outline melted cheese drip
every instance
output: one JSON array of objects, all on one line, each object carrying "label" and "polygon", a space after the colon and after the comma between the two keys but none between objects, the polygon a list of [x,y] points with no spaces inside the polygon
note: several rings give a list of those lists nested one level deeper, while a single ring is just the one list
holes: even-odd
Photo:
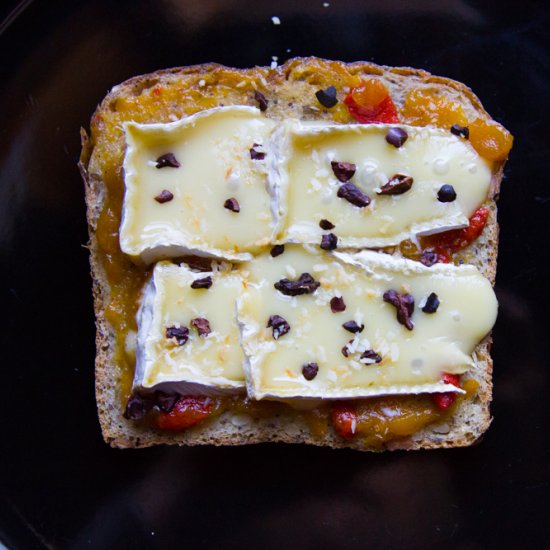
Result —
[{"label": "melted cheese drip", "polygon": [[[248,258],[269,242],[274,229],[265,160],[251,160],[250,149],[255,143],[265,147],[274,123],[260,115],[260,110],[249,107],[229,107],[209,110],[173,123],[144,125],[131,122],[125,124],[127,148],[124,164],[126,188],[120,234],[121,249],[130,256],[137,257],[148,263],[162,258],[179,256],[191,252],[240,260]],[[168,167],[157,169],[155,159],[169,152],[173,153],[181,166],[177,168]],[[240,206],[240,213],[235,213],[223,207],[228,198],[236,198]],[[160,204],[155,199],[164,189],[173,193],[173,200]]]},{"label": "melted cheese drip", "polygon": [[[491,178],[491,165],[479,156],[469,144],[448,132],[433,128],[420,128],[398,125],[409,133],[406,142],[399,149],[387,143],[385,137],[389,127],[385,125],[346,125],[338,126],[315,123],[311,125],[298,124],[291,127],[286,142],[287,160],[282,169],[282,221],[279,236],[280,242],[319,243],[323,232],[319,226],[320,219],[329,219],[335,226],[334,233],[339,237],[339,247],[375,247],[393,245],[416,234],[433,233],[467,225],[469,217],[487,196]],[[342,184],[335,176],[331,167],[331,161],[354,163],[358,169],[350,181],[373,200],[369,206],[360,208],[337,196],[338,189]],[[412,188],[401,195],[383,196],[375,193],[396,174],[412,176],[414,181]],[[454,202],[443,203],[438,201],[437,192],[443,184],[453,185],[458,197]]]},{"label": "melted cheese drip", "polygon": [[[238,304],[238,316],[247,363],[248,394],[258,399],[265,397],[286,398],[348,398],[387,394],[456,391],[456,387],[440,382],[442,372],[463,373],[472,365],[471,353],[476,345],[490,330],[496,318],[497,302],[490,284],[473,266],[438,265],[428,268],[408,260],[397,260],[384,254],[365,252],[356,257],[340,254],[343,263],[333,256],[295,246],[287,246],[284,254],[275,258],[265,255],[248,264],[250,281]],[[410,331],[396,321],[396,308],[382,300],[382,294],[390,289],[413,294],[416,306],[413,316],[414,329]],[[309,273],[322,285],[315,293],[293,297],[283,295],[272,286],[282,278],[296,279],[303,273]],[[266,328],[268,317],[275,314],[282,316],[290,325],[290,332],[274,340],[271,328]],[[442,302],[435,314],[425,314],[418,306],[434,291]],[[384,359],[379,364],[365,364],[360,358],[361,353],[371,348]],[[317,376],[309,382],[302,374],[302,366],[313,361],[320,367]],[[342,296],[347,307],[343,313],[332,313],[329,302],[333,296]],[[364,331],[355,335],[343,329],[342,324],[351,320],[365,325]],[[340,350],[351,340],[351,352],[347,359]]]},{"label": "melted cheese drip", "polygon": [[[168,389],[182,393],[212,393],[212,387],[219,392],[244,389],[244,374],[242,368],[244,357],[239,341],[239,331],[235,319],[235,303],[243,283],[241,276],[235,272],[194,273],[185,267],[161,261],[155,267],[152,279],[147,288],[138,318],[137,362],[134,387]],[[166,336],[166,327],[184,326],[189,328],[189,340],[180,346]],[[195,327],[190,325],[190,321],[196,317],[206,318],[209,322],[212,333],[205,337],[199,336]],[[209,275],[213,278],[213,285],[208,289],[191,289],[191,282]]]}]

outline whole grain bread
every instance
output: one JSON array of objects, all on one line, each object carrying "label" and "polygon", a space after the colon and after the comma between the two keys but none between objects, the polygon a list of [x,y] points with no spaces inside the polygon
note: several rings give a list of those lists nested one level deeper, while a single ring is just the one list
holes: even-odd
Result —
[{"label": "whole grain bread", "polygon": [[[474,93],[464,84],[416,69],[385,67],[366,62],[344,63],[312,58],[296,58],[276,68],[233,69],[214,64],[209,64],[165,70],[132,78],[112,89],[98,107],[92,119],[90,136],[82,129],[82,153],[79,165],[85,185],[91,269],[96,320],[96,394],[99,418],[104,439],[114,447],[144,447],[158,444],[213,445],[233,445],[264,442],[306,443],[320,446],[349,447],[364,450],[437,448],[470,445],[480,438],[491,422],[489,407],[492,393],[490,335],[474,351],[475,367],[467,374],[478,382],[480,388],[472,398],[462,400],[451,418],[428,426],[409,437],[391,440],[382,447],[368,445],[359,439],[343,440],[329,427],[324,435],[315,435],[300,415],[282,412],[267,418],[254,418],[240,414],[227,412],[181,433],[164,433],[123,418],[124,403],[123,370],[117,358],[120,354],[121,327],[111,320],[108,312],[114,291],[108,275],[110,250],[98,233],[98,223],[111,196],[123,194],[122,163],[125,147],[122,123],[128,119],[143,122],[167,122],[206,108],[221,105],[258,105],[257,90],[268,100],[265,115],[277,120],[292,117],[300,119],[323,119],[346,123],[346,112],[322,108],[316,99],[315,91],[335,84],[340,100],[345,95],[349,76],[367,77],[372,74],[382,79],[398,109],[402,106],[407,93],[413,88],[427,88],[461,105],[470,121],[479,118],[491,120]],[[498,229],[495,199],[501,185],[503,162],[496,163],[490,195],[485,204],[491,213],[481,236],[458,255],[461,261],[475,265],[494,284],[497,257]],[[151,109],[151,98],[154,94],[158,100]]]}]

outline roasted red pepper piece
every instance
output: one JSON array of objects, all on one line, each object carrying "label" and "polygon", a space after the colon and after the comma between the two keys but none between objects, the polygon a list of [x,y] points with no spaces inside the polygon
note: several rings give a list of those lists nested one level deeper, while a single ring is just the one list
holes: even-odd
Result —
[{"label": "roasted red pepper piece", "polygon": [[[445,392],[433,394],[433,399],[438,408],[442,410],[446,410],[455,402],[457,395],[455,392]],[[460,376],[455,374],[443,373],[442,377],[442,381],[447,384],[451,384],[460,387]]]},{"label": "roasted red pepper piece", "polygon": [[357,415],[355,409],[350,405],[343,403],[336,403],[333,407],[331,413],[332,424],[337,434],[344,439],[348,440],[353,438],[356,432],[357,426]]},{"label": "roasted red pepper piece", "polygon": [[156,424],[159,429],[170,431],[181,431],[200,423],[207,419],[212,412],[212,401],[209,397],[199,396],[182,396],[175,404],[172,410],[168,413],[160,413],[156,419]]},{"label": "roasted red pepper piece", "polygon": [[395,123],[399,122],[397,110],[391,98],[387,89],[381,80],[373,78],[362,82],[360,86],[351,89],[344,101],[351,115],[360,123]]},{"label": "roasted red pepper piece", "polygon": [[464,248],[473,242],[481,233],[486,224],[489,213],[488,209],[481,207],[475,211],[470,218],[468,228],[453,230],[423,238],[422,241],[423,249],[433,251],[438,254],[438,263],[449,263],[451,260],[451,253]]}]

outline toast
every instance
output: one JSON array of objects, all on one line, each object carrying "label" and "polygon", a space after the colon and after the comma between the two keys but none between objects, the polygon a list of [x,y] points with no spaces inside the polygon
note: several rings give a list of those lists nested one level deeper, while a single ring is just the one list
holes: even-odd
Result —
[{"label": "toast", "polygon": [[[473,366],[468,372],[469,387],[449,410],[428,424],[405,435],[342,438],[331,422],[331,413],[323,410],[319,413],[298,410],[271,402],[241,402],[225,407],[206,421],[184,431],[174,432],[160,430],[148,423],[136,422],[123,417],[134,376],[136,317],[144,288],[153,268],[134,261],[120,251],[119,236],[124,196],[124,157],[126,150],[124,123],[169,123],[205,110],[222,106],[241,105],[259,107],[265,117],[274,120],[329,121],[340,125],[356,122],[344,98],[365,79],[374,78],[384,84],[394,105],[400,122],[424,126],[446,126],[451,117],[473,125],[474,121],[497,133],[502,146],[498,151],[487,150],[487,141],[477,137],[480,149],[492,162],[491,185],[483,204],[487,218],[480,235],[469,244],[453,252],[453,263],[474,265],[494,285],[498,242],[497,211],[495,201],[500,189],[504,164],[511,144],[511,136],[491,119],[471,90],[463,84],[416,69],[383,67],[367,62],[344,63],[313,58],[296,58],[276,68],[235,69],[209,64],[165,70],[133,78],[113,88],[93,114],[90,135],[82,129],[82,153],[79,165],[85,185],[91,269],[96,320],[96,394],[100,424],[105,441],[115,447],[145,447],[158,444],[200,445],[232,445],[265,442],[305,443],[322,446],[355,448],[361,450],[410,449],[467,446],[479,439],[491,422],[490,414],[492,361],[490,353],[491,339],[487,335],[473,351]],[[436,98],[437,111],[424,111],[424,121],[417,117],[419,111],[406,102],[416,90]],[[420,250],[409,243],[387,247],[384,251],[396,257],[406,256],[418,261]],[[183,258],[193,268],[209,270],[209,259],[190,256]],[[327,108],[323,94],[335,86],[338,103]]]}]

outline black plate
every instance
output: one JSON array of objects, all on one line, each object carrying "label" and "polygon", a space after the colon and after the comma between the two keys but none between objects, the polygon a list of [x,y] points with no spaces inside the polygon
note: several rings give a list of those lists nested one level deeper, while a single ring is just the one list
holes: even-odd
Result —
[{"label": "black plate", "polygon": [[[548,225],[550,194],[548,190],[550,57],[548,30],[550,11],[540,3],[525,1],[511,9],[503,2],[469,2],[464,0],[397,2],[329,0],[329,7],[317,1],[60,1],[22,2],[1,27],[0,244],[3,266],[2,392],[3,422],[1,538],[10,548],[69,547],[113,548],[220,547],[348,547],[441,548],[542,547],[547,540],[550,469],[548,406]],[[79,126],[87,126],[93,110],[111,86],[131,76],[166,67],[214,61],[244,67],[309,54],[344,60],[368,59],[383,64],[416,66],[469,84],[480,97],[488,111],[511,130],[517,139],[507,168],[500,202],[501,242],[497,288],[501,309],[495,330],[494,423],[481,444],[468,449],[375,455],[300,446],[264,445],[236,448],[157,448],[126,452],[109,449],[102,441],[95,410],[93,378],[94,338],[83,189],[76,165],[79,154]],[[271,16],[279,16],[281,25],[273,25]]]}]

